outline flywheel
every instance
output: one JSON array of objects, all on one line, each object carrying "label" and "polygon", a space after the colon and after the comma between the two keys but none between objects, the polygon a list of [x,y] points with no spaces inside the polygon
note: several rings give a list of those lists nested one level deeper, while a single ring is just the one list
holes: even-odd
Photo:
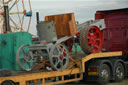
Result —
[{"label": "flywheel", "polygon": [[85,53],[97,53],[101,51],[103,42],[102,33],[98,27],[97,26],[93,26],[89,27],[90,26],[85,26],[80,32],[80,45],[82,49]]},{"label": "flywheel", "polygon": [[16,61],[19,67],[23,70],[27,71],[31,71],[35,65],[36,63],[36,59],[31,56],[30,53],[29,49],[29,45],[22,45],[18,50],[16,56]]},{"label": "flywheel", "polygon": [[68,50],[65,45],[61,44],[56,44],[58,45],[53,46],[51,49],[49,56],[50,63],[52,68],[55,70],[63,70],[67,68],[69,61],[69,55]]}]

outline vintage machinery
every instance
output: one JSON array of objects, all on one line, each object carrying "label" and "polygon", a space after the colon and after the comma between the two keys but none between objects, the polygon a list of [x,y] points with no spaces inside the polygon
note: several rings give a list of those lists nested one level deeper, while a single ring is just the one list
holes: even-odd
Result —
[{"label": "vintage machinery", "polygon": [[[80,39],[80,43],[83,50],[86,54],[91,53],[96,53],[101,51],[102,47],[102,34],[99,28],[95,25],[85,28],[85,23],[82,27],[81,33],[77,32],[77,29],[81,29],[80,28],[80,26],[77,28],[76,29],[76,25],[74,15],[73,13],[56,15],[48,16],[45,17],[45,21],[40,23],[38,14],[37,12],[37,30],[40,41],[40,43],[31,45],[30,46],[26,45],[21,46],[18,51],[16,59],[18,64],[22,70],[30,71],[31,70],[35,69],[36,66],[39,65],[40,62],[39,61],[43,62],[43,64],[44,68],[48,67],[52,67],[53,70],[63,70],[67,68],[69,61],[69,54],[72,50],[73,43],[75,43],[78,39],[78,44],[79,42],[79,37]],[[25,53],[24,49],[28,49],[27,53],[26,51]],[[28,68],[26,68],[26,63],[28,66]],[[93,25],[91,24],[93,23],[89,24],[87,25]],[[22,61],[24,62],[20,62],[20,60]],[[48,64],[49,64],[51,65],[48,66]],[[83,28],[84,26],[84,30]],[[23,56],[22,54],[23,52]]]},{"label": "vintage machinery", "polygon": [[[113,34],[108,35],[108,30],[105,29],[110,29],[112,25],[113,26],[118,25],[114,21],[116,21],[115,15],[120,16],[124,16],[128,13],[123,11],[127,9],[122,9],[124,10],[122,11],[118,10],[114,11],[97,11],[96,16],[96,20],[91,20],[77,26],[75,21],[74,14],[72,13],[56,15],[48,16],[45,17],[45,21],[39,21],[39,17],[37,12],[37,30],[39,38],[39,42],[32,44],[32,42],[27,44],[26,43],[21,46],[18,50],[16,54],[16,61],[20,68],[23,70],[29,71],[37,69],[36,67],[39,65],[39,68],[45,68],[49,67],[53,69],[54,70],[63,70],[67,68],[69,61],[69,55],[71,51],[72,53],[72,47],[75,42],[80,43],[80,45],[85,54],[96,53],[97,53],[104,49],[104,51],[110,51],[108,50],[117,51],[123,50],[126,54],[127,52],[127,47],[122,48],[116,47],[118,44],[118,47],[120,43],[117,42],[117,40],[110,40],[114,42],[114,45],[108,46],[111,44],[108,45],[109,41],[106,42],[106,41],[110,35],[115,36],[119,31],[118,32],[114,31],[115,35]],[[13,4],[11,4],[11,7],[9,6],[10,0],[6,1],[8,2],[3,2],[1,5],[1,13],[0,13],[4,19],[1,26],[2,26],[3,30],[1,30],[2,33],[15,32],[16,32],[16,28],[18,31],[23,32],[23,24],[25,15],[30,17],[30,18],[27,31],[29,30],[31,19],[31,14],[32,16],[30,1],[28,0],[29,4],[30,10],[29,12],[26,12],[24,4],[24,0],[21,0],[23,8],[22,12],[19,11],[18,5],[19,1],[15,0]],[[17,14],[19,20],[20,26],[14,22],[10,16],[12,14]],[[126,46],[127,36],[127,29],[126,28],[123,35],[122,31],[122,36],[120,39],[124,39],[122,38],[124,36],[126,36],[126,41],[124,41],[125,46]],[[114,15],[114,18],[112,18],[113,21],[115,25],[107,23]],[[17,12],[11,12],[11,9],[16,6],[17,10]],[[20,14],[23,14],[22,20],[21,21]],[[123,22],[126,23],[124,19],[125,18],[121,17],[119,18],[124,20]],[[9,20],[9,18],[12,22],[10,25]],[[15,28],[14,30],[11,29],[12,27]],[[119,12],[121,14],[116,14]],[[16,26],[15,27],[13,26],[12,25],[12,24]],[[118,48],[118,50],[114,50],[117,48]]]},{"label": "vintage machinery", "polygon": [[84,23],[79,26],[77,26],[81,29],[80,36],[80,43],[81,47],[85,53],[92,53],[90,52],[96,53],[101,51],[102,48],[102,51],[123,51],[124,54],[127,54],[128,52],[128,44],[127,46],[128,40],[128,28],[127,30],[128,26],[127,24],[128,22],[128,17],[127,19],[128,12],[128,8],[124,8],[124,9],[111,10],[101,11],[97,11],[95,15],[95,20],[88,21]]},{"label": "vintage machinery", "polygon": [[[90,28],[86,29],[86,33],[84,30],[83,33],[80,35],[79,36],[79,32],[77,32],[77,28],[75,20],[74,15],[73,13],[67,13],[69,14],[64,14],[48,16],[45,17],[45,21],[41,22],[39,20],[39,16],[37,16],[37,28],[39,39],[40,40],[39,43],[36,43],[32,44],[32,42],[29,37],[28,39],[25,36],[29,35],[31,36],[33,36],[28,33],[12,33],[12,36],[17,36],[24,35],[23,39],[19,39],[19,41],[18,42],[16,38],[16,42],[11,43],[11,46],[16,43],[19,46],[16,46],[16,51],[18,47],[19,49],[18,49],[17,53],[13,52],[14,53],[16,57],[16,61],[19,67],[23,70],[29,71],[32,70],[36,69],[37,65],[39,65],[40,66],[39,68],[53,67],[51,68],[54,70],[63,70],[67,68],[69,61],[69,53],[72,52],[72,47],[76,40],[79,40],[79,37],[81,36],[84,38],[82,39],[80,38],[81,47],[82,47],[85,52],[85,53],[98,52],[101,50],[102,44],[102,36],[99,29],[96,27],[95,26]],[[32,12],[30,1],[31,0],[28,0],[28,5],[30,9],[29,11],[26,11],[25,7],[24,0],[16,0],[14,1],[9,0],[5,1],[1,1],[1,6],[0,4],[1,9],[0,12],[1,18],[1,33],[20,32],[22,32],[26,30],[28,32],[30,25],[31,20]],[[23,26],[25,16],[27,16],[31,19],[28,20],[28,29],[22,29],[24,28],[24,24]],[[20,43],[19,44],[17,43],[27,39],[28,41],[28,42],[21,43],[24,44],[20,47],[19,47]],[[17,65],[15,68],[15,66],[9,69],[18,70]],[[19,5],[23,7],[23,9],[21,10],[19,10]],[[1,43],[2,43],[6,40],[1,38]],[[82,36],[89,35],[85,38]],[[17,9],[17,13],[13,8]],[[13,21],[14,14],[17,18],[15,17]],[[94,41],[94,38],[98,39]],[[90,42],[87,42],[88,38]],[[1,57],[5,56],[1,54]],[[94,46],[95,42],[97,44]],[[7,66],[8,66],[10,67],[8,63]],[[95,35],[93,34],[95,31]],[[7,41],[4,43],[7,43],[8,39]],[[1,47],[1,51],[3,50]],[[14,57],[14,61],[15,61],[15,57]],[[42,64],[40,65],[40,63],[44,63]],[[8,38],[11,39],[12,37]],[[10,51],[8,52],[11,52],[11,48]],[[6,67],[6,66],[4,67],[5,69]],[[87,34],[89,33],[90,35]]]},{"label": "vintage machinery", "polygon": [[105,29],[102,30],[103,38],[103,48],[107,51],[123,51],[124,54],[128,54],[128,23],[127,25],[128,21],[128,8],[124,8],[124,9],[111,10],[101,11],[97,11],[95,15],[95,20],[98,20],[103,19],[106,26]]},{"label": "vintage machinery", "polygon": [[[40,41],[39,43],[35,44],[28,46],[30,45],[24,45],[20,47],[17,53],[17,55],[16,59],[17,63],[23,71],[24,70],[29,71],[35,69],[35,67],[41,63],[43,64],[43,66],[42,68],[50,67],[51,69],[51,66],[53,70],[63,70],[67,68],[69,61],[69,51],[67,47],[66,46],[72,47],[73,46],[69,46],[73,43],[68,43],[69,40],[73,38],[77,31],[76,27],[75,22],[74,14],[72,13],[68,13],[70,14],[63,14],[59,15],[47,16],[46,15],[45,20],[46,21],[42,22],[37,21],[37,29]],[[26,63],[28,66],[28,68],[26,68]],[[24,51],[26,49],[29,51]],[[38,18],[38,14],[37,17]],[[36,19],[38,20],[40,19]],[[54,20],[54,24],[53,22]],[[22,61],[24,62],[21,62]]]},{"label": "vintage machinery", "polygon": [[81,47],[86,54],[93,53],[97,53],[101,51],[103,42],[101,41],[103,40],[102,33],[99,28],[95,23],[94,25],[95,22],[91,20],[92,21],[88,21],[84,23],[80,26],[78,27],[82,28],[80,31],[80,39],[79,37],[80,45]]}]

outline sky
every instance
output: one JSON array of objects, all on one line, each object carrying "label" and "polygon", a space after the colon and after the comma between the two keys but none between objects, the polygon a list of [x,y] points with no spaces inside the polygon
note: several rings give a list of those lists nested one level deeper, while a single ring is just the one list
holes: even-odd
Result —
[{"label": "sky", "polygon": [[[33,13],[31,25],[30,33],[35,34],[36,34],[36,12],[39,12],[40,14],[40,21],[43,21],[45,16],[50,15],[60,14],[67,13],[74,13],[75,15],[75,20],[79,22],[80,23],[84,22],[91,19],[94,19],[94,15],[97,10],[104,10],[115,9],[124,8],[128,8],[128,0],[31,0],[32,9]],[[26,6],[26,11],[27,9],[27,4]],[[24,0],[26,1],[28,0]]]}]

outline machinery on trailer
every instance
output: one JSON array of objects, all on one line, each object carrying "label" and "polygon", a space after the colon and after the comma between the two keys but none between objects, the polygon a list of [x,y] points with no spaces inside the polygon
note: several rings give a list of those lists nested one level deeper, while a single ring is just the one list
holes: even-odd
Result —
[{"label": "machinery on trailer", "polygon": [[[2,18],[1,30],[0,41],[0,49],[1,55],[0,53],[1,63],[0,61],[1,66],[0,67],[3,70],[0,70],[0,85],[14,85],[18,84],[21,85],[25,85],[33,83],[38,84],[56,84],[76,81],[79,80],[84,80],[95,81],[101,84],[107,84],[110,80],[121,81],[128,72],[127,68],[128,64],[128,43],[128,24],[127,26],[128,20],[128,8],[123,9],[111,10],[101,11],[97,11],[95,15],[95,20],[91,20],[84,23],[76,25],[74,14],[72,13],[63,14],[47,16],[45,17],[45,21],[39,21],[39,13],[37,13],[37,32],[39,39],[36,43],[32,41],[32,35],[28,32],[23,32],[23,28],[24,16],[28,16],[30,19],[28,22],[28,27],[27,31],[28,31],[30,27],[31,17],[32,16],[30,0],[28,0],[30,8],[30,11],[26,12],[25,7],[24,0],[17,0],[12,4],[8,4],[12,2],[11,0],[6,1],[2,0],[0,7],[1,7],[0,14]],[[17,14],[19,20],[20,26],[14,22],[10,16],[12,14]],[[22,12],[19,11],[18,4],[19,1],[21,1],[23,8]],[[13,7],[17,7],[17,12],[10,12]],[[82,50],[78,52],[77,49],[78,46],[82,48]],[[19,14],[24,14],[21,21],[21,15]],[[19,30],[21,32],[15,32]],[[3,53],[6,51],[8,53]],[[11,21],[12,23],[8,22]]]},{"label": "machinery on trailer", "polygon": [[[86,40],[89,39],[88,40],[88,46],[90,46],[92,48],[93,45],[93,49],[97,49],[95,48],[96,46],[98,51],[98,44],[99,46],[101,45],[96,42],[103,42],[102,50],[100,51],[105,52],[111,52],[122,51],[122,56],[118,56],[109,58],[95,59],[92,60],[86,63],[86,67],[87,67],[88,74],[84,74],[87,76],[85,78],[90,81],[97,81],[100,83],[106,83],[110,81],[111,80],[120,81],[124,79],[124,76],[127,76],[127,72],[128,72],[127,68],[128,64],[127,65],[128,61],[128,24],[127,26],[128,20],[128,8],[123,8],[125,9],[107,10],[101,11],[97,11],[95,15],[95,20],[93,24],[91,24],[90,31],[88,32],[95,31],[93,32],[97,35],[98,31],[95,32],[96,29],[99,28],[101,30],[103,38],[103,41],[97,41],[97,40],[96,36],[91,35],[93,34],[88,33],[88,38],[86,36],[84,36],[88,27],[85,27],[85,29],[82,29],[81,32],[81,39],[80,43],[84,52],[88,52],[88,49],[85,49],[85,46],[87,45],[83,44],[87,42]],[[97,71],[100,74],[98,75],[97,76]],[[83,39],[87,39],[85,40]],[[83,40],[85,41],[82,41]]]},{"label": "machinery on trailer", "polygon": [[[29,46],[28,45],[24,45],[20,47],[17,53],[16,59],[17,63],[21,68],[23,70],[29,71],[33,70],[36,66],[37,65],[41,63],[41,62],[45,62],[46,63],[42,63],[45,67],[45,68],[50,66],[52,69],[57,70],[63,70],[67,68],[69,61],[69,51],[66,46],[67,45],[71,43],[68,43],[68,41],[73,38],[77,30],[76,29],[74,14],[70,13],[72,14],[68,13],[70,14],[65,14],[53,16],[49,16],[45,17],[45,22],[43,22],[37,21],[37,31],[39,36],[40,42]],[[26,52],[22,52],[25,50],[23,49],[28,49],[28,51]],[[28,64],[28,68],[26,68],[26,64]],[[20,62],[20,61],[24,61],[25,62]],[[50,20],[54,20],[54,22],[52,21]],[[50,64],[49,66],[47,65]],[[55,23],[55,26],[54,24]],[[23,53],[23,56],[22,54]]]}]

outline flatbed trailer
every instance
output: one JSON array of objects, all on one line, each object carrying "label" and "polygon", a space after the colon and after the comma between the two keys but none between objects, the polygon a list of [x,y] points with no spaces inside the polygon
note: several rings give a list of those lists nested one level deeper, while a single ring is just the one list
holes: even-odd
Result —
[{"label": "flatbed trailer", "polygon": [[9,84],[7,85],[16,85],[16,82],[19,85],[28,85],[30,83],[34,83],[34,85],[35,85],[40,82],[41,85],[48,85],[59,84],[71,82],[82,80],[85,78],[84,75],[84,73],[88,73],[85,71],[87,70],[86,67],[85,63],[89,61],[90,60],[95,59],[99,59],[110,58],[118,56],[122,56],[122,52],[120,51],[116,52],[105,52],[97,53],[86,55],[80,55],[78,54],[74,56],[77,56],[79,59],[76,61],[74,59],[74,63],[75,62],[79,62],[79,66],[73,66],[72,68],[63,70],[64,71],[47,71],[47,72],[42,70],[38,71],[27,72],[25,71],[12,71],[12,75],[11,76],[1,77],[0,78],[0,84],[3,85],[4,85],[5,82]]}]

